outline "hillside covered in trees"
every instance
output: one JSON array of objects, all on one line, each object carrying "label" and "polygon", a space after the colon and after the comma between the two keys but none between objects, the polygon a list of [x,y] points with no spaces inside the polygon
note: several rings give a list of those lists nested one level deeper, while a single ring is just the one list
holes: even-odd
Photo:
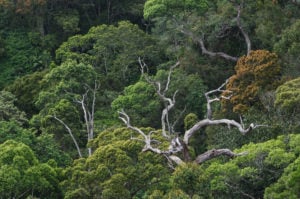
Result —
[{"label": "hillside covered in trees", "polygon": [[300,198],[300,0],[294,0],[89,0],[0,0],[0,185],[0,198],[91,199],[144,199],[257,198],[275,199]]}]

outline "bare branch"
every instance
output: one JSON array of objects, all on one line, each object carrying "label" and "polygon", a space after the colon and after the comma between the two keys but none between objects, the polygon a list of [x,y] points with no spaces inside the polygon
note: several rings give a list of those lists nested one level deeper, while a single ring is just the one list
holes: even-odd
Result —
[{"label": "bare branch", "polygon": [[141,68],[142,75],[144,76],[146,81],[154,86],[156,90],[156,92],[163,102],[165,102],[165,108],[163,109],[161,117],[162,133],[164,137],[170,137],[170,135],[167,135],[166,128],[168,128],[169,133],[172,133],[172,127],[169,122],[169,118],[168,114],[171,109],[175,106],[175,98],[178,91],[175,91],[175,92],[172,97],[173,98],[166,97],[166,92],[168,91],[171,79],[171,75],[173,71],[180,63],[179,61],[177,62],[172,66],[170,68],[167,79],[166,85],[163,91],[161,89],[161,83],[156,81],[153,81],[149,76],[144,73],[145,68],[147,68],[147,66],[139,57],[139,61]]},{"label": "bare branch", "polygon": [[206,126],[216,125],[220,125],[224,124],[224,125],[236,127],[242,135],[245,135],[252,130],[259,127],[264,126],[262,125],[256,125],[252,123],[250,124],[248,128],[244,129],[242,125],[234,120],[224,119],[213,120],[207,119],[203,119],[195,124],[193,127],[186,131],[184,137],[183,141],[184,141],[186,145],[188,145],[189,139],[195,132],[202,128]]},{"label": "bare branch", "polygon": [[239,28],[241,32],[244,37],[247,47],[247,54],[248,56],[251,50],[251,41],[249,37],[249,36],[244,29],[241,24],[241,18],[240,18],[242,7],[240,4],[238,7],[237,5],[237,13],[238,11],[236,19],[237,21],[237,25]]},{"label": "bare branch", "polygon": [[187,30],[181,29],[180,32],[192,38],[192,40],[193,40],[200,45],[202,51],[202,55],[203,54],[213,57],[220,57],[230,61],[237,62],[238,58],[227,54],[223,52],[213,52],[206,49],[203,39],[198,36],[196,36],[191,32]]},{"label": "bare branch", "polygon": [[[201,36],[197,36],[193,33],[190,31],[183,28],[183,25],[180,26],[175,18],[173,21],[178,25],[176,26],[180,27],[180,32],[192,38],[192,40],[200,45],[202,53],[211,57],[220,57],[230,61],[237,62],[238,58],[239,57],[235,57],[223,52],[214,52],[207,49]],[[243,36],[245,40],[247,48],[247,54],[248,56],[251,50],[251,41],[248,34],[246,32],[241,24],[241,15],[242,7],[243,6],[239,5],[237,7],[237,14],[236,21],[237,25]],[[225,24],[224,28],[227,29],[229,29],[228,25]]]},{"label": "bare branch", "polygon": [[136,132],[141,135],[144,139],[143,142],[144,140],[145,145],[142,151],[147,151],[149,150],[158,154],[166,153],[157,148],[153,148],[151,145],[152,142],[151,137],[152,132],[149,133],[149,135],[147,135],[140,129],[131,125],[130,123],[130,119],[128,115],[122,110],[123,111],[118,111],[119,115],[120,114],[119,118],[126,124],[127,128],[128,128]]},{"label": "bare branch", "polygon": [[177,165],[181,165],[186,163],[177,156],[173,155],[172,155],[168,157],[170,158],[169,159],[176,163]]},{"label": "bare branch", "polygon": [[221,57],[225,59],[230,61],[237,62],[238,58],[239,57],[235,57],[227,54],[223,52],[215,52],[209,51],[207,50],[203,41],[201,38],[196,38],[196,40],[200,46],[202,51],[202,54],[204,54],[208,55],[212,57]]},{"label": "bare branch", "polygon": [[205,95],[207,102],[207,117],[208,119],[212,119],[212,112],[211,103],[215,102],[216,101],[220,101],[221,97],[223,99],[230,99],[231,96],[228,97],[224,96],[221,95],[220,97],[216,97],[212,99],[210,99],[210,95],[215,93],[219,93],[227,91],[222,89],[227,84],[229,79],[227,79],[220,87],[214,90],[209,91],[205,93]]},{"label": "bare branch", "polygon": [[82,155],[78,144],[71,130],[67,124],[60,119],[55,116],[56,115],[51,115],[52,119],[53,118],[62,124],[67,130],[71,137],[73,141],[73,143],[74,143],[78,153],[79,157],[82,158]]},{"label": "bare branch", "polygon": [[143,131],[136,127],[131,126],[130,122],[130,118],[129,117],[124,110],[120,110],[122,111],[118,111],[119,115],[120,115],[119,118],[125,123],[128,128],[138,133],[144,137],[144,139],[147,139],[147,137],[145,133]]},{"label": "bare branch", "polygon": [[[158,154],[164,155],[168,160],[173,162],[177,164],[182,164],[185,162],[191,161],[188,145],[189,144],[189,140],[198,130],[207,126],[216,125],[226,125],[229,127],[234,127],[238,129],[240,133],[244,135],[256,128],[266,125],[256,125],[253,123],[250,124],[248,128],[245,128],[242,119],[241,119],[240,123],[234,120],[226,119],[212,119],[212,110],[211,103],[218,101],[222,99],[230,99],[231,95],[227,96],[222,95],[225,91],[228,93],[232,93],[224,89],[228,81],[228,80],[216,89],[206,92],[205,95],[207,102],[207,118],[199,121],[195,124],[189,129],[184,132],[183,141],[178,135],[174,136],[166,135],[166,125],[169,129],[169,133],[173,131],[169,123],[168,119],[168,115],[169,111],[174,107],[175,103],[175,98],[177,91],[174,94],[172,98],[166,97],[166,93],[168,90],[171,79],[172,70],[180,63],[178,62],[173,66],[172,66],[169,72],[166,85],[163,91],[162,90],[161,83],[155,81],[151,79],[148,75],[144,74],[144,70],[147,68],[146,64],[139,59],[142,74],[145,78],[147,82],[153,85],[156,89],[157,93],[165,104],[165,108],[162,112],[161,120],[162,124],[162,129],[163,135],[170,143],[168,150],[162,150],[151,145],[152,143],[161,144],[156,141],[151,139],[152,131],[147,135],[140,129],[131,125],[129,116],[123,110],[119,112],[120,118],[128,128],[136,132],[144,138],[142,139],[136,139],[145,143],[144,147],[142,151],[151,151]],[[236,154],[228,149],[214,149],[206,152],[202,154],[198,155],[194,162],[200,164],[210,159],[223,155],[231,157],[234,157],[247,154],[248,153],[240,153]],[[182,153],[183,160],[175,154]]]},{"label": "bare branch", "polygon": [[[86,91],[85,93],[81,95],[81,99],[79,100],[73,100],[76,102],[80,104],[82,109],[86,127],[88,141],[92,140],[94,137],[94,115],[95,111],[96,95],[98,88],[99,90],[100,84],[97,83],[97,80],[95,80],[94,84],[94,88],[92,88],[88,85],[85,85]],[[90,109],[87,103],[88,95],[89,92],[92,92],[92,103]],[[89,156],[93,155],[92,154],[92,150],[89,146],[88,151]]]},{"label": "bare branch", "polygon": [[220,156],[227,156],[231,158],[238,156],[240,156],[248,154],[247,152],[239,153],[237,154],[228,149],[212,149],[202,154],[197,156],[194,162],[198,164],[200,164],[206,161],[214,158]]}]

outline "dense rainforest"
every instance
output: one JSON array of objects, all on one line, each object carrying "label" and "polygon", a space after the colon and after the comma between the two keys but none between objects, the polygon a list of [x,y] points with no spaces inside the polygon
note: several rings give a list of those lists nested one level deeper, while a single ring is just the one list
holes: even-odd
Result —
[{"label": "dense rainforest", "polygon": [[300,198],[300,0],[68,0],[0,0],[0,194],[0,198],[40,199],[90,199],[94,198],[109,199],[143,199],[260,198],[273,199]]}]

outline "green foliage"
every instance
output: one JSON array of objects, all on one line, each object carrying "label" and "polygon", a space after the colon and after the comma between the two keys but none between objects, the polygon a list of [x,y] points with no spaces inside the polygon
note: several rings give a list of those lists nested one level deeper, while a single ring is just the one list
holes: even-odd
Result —
[{"label": "green foliage", "polygon": [[288,113],[295,113],[299,112],[300,108],[300,78],[295,78],[297,79],[291,80],[278,87],[276,91],[276,96],[275,105],[286,111]]},{"label": "green foliage", "polygon": [[201,181],[204,176],[202,175],[205,175],[202,169],[199,165],[195,164],[188,164],[176,168],[176,169],[173,173],[171,179],[173,187],[177,190],[181,190],[185,193],[186,193],[190,196],[192,196],[198,192],[202,189],[201,185]]},{"label": "green foliage", "polygon": [[300,189],[299,185],[300,177],[300,158],[298,157],[297,159],[286,168],[284,170],[283,174],[276,183],[272,184],[271,186],[266,188],[264,196],[264,198],[268,199],[269,198],[277,199],[290,198],[298,198],[300,193],[299,191]]},{"label": "green foliage", "polygon": [[62,120],[70,128],[80,146],[86,146],[87,139],[86,132],[84,132],[84,123],[82,105],[76,102],[81,100],[86,93],[84,104],[89,110],[93,102],[93,95],[92,91],[88,92],[88,89],[93,89],[96,81],[98,84],[98,76],[93,67],[82,63],[77,63],[74,61],[67,61],[62,64],[54,68],[47,73],[41,81],[43,88],[38,97],[35,104],[40,110],[39,114],[32,117],[30,121],[31,125],[42,132],[47,133],[54,134],[55,138],[64,149],[72,154],[74,148],[74,144],[69,134],[64,125],[57,123],[59,122],[52,118],[55,116]]},{"label": "green foliage", "polygon": [[299,30],[300,26],[300,20],[298,19],[290,26],[285,29],[282,34],[280,40],[277,41],[274,46],[274,50],[279,54],[283,61],[284,67],[284,71],[286,75],[291,77],[295,77],[299,76],[300,72],[299,67],[299,58],[300,38],[300,34],[298,30]]},{"label": "green foliage", "polygon": [[19,110],[14,104],[14,103],[16,99],[14,95],[9,92],[5,91],[0,91],[0,120],[5,121],[14,121],[20,124],[23,124],[27,122],[27,119],[25,113]]},{"label": "green foliage", "polygon": [[[249,126],[251,123],[265,125],[258,128],[243,136],[237,129],[226,126],[210,126],[206,128],[206,132],[207,136],[206,142],[209,149],[214,148],[226,148],[235,149],[240,147],[251,142],[256,143],[265,142],[271,139],[274,139],[280,135],[286,135],[291,132],[294,127],[292,122],[289,118],[285,116],[283,117],[282,113],[276,110],[272,104],[272,108],[268,111],[257,109],[253,107],[249,109],[247,113],[243,114],[242,119],[245,127]],[[216,114],[215,117],[220,118],[228,117],[228,114]],[[235,117],[234,119],[239,122],[241,118]],[[273,122],[276,121],[276,123]]]},{"label": "green foliage", "polygon": [[195,11],[196,13],[203,14],[208,8],[208,2],[205,0],[187,0],[179,1],[165,0],[167,1],[159,0],[147,0],[144,6],[144,18],[148,19],[153,17],[171,15],[178,14],[178,12],[187,11]]},{"label": "green foliage", "polygon": [[[134,85],[125,88],[124,95],[119,97],[113,101],[112,106],[114,110],[124,108],[132,118],[133,123],[139,126],[150,126],[156,128],[160,126],[160,120],[156,118],[160,118],[161,111],[164,107],[162,102],[157,95],[153,85],[144,82],[144,80],[140,80],[140,82],[138,82]],[[203,84],[200,78],[196,75],[188,75],[180,69],[176,69],[172,74],[168,92],[167,91],[166,96],[172,98],[177,89],[175,109],[170,111],[170,118],[175,121],[176,118],[180,117],[183,110],[188,113],[192,112],[197,113],[198,117],[203,117],[202,108],[204,101],[204,93],[206,88]],[[153,79],[157,81],[161,82],[162,87],[162,91],[166,85],[167,77],[169,72],[165,70],[159,70]],[[181,128],[183,127],[183,122],[177,125]],[[145,114],[147,116],[145,119]]]},{"label": "green foliage", "polygon": [[155,90],[153,86],[143,81],[140,81],[135,84],[129,86],[124,89],[124,95],[121,95],[112,102],[112,107],[114,111],[124,109],[130,116],[132,118],[133,124],[137,124],[139,126],[145,126],[150,125],[157,128],[160,124],[160,119],[159,121],[160,113],[161,105],[158,98],[155,94]]},{"label": "green foliage", "polygon": [[187,130],[191,128],[194,124],[197,124],[195,123],[199,120],[196,114],[192,113],[191,113],[187,115],[186,116],[184,119],[184,129]]},{"label": "green foliage", "polygon": [[[176,198],[299,198],[299,174],[300,136],[290,132],[299,132],[299,24],[300,12],[299,1],[267,0],[226,1],[222,0],[168,0],[76,1],[22,0],[0,0],[0,88],[5,88],[0,93],[0,198],[153,198],[171,199]],[[219,126],[207,127],[196,134],[189,142],[190,155],[194,156],[212,148],[230,148],[237,153],[247,151],[247,155],[232,158],[222,157],[199,164],[188,163],[171,170],[165,156],[143,151],[142,137],[125,128],[116,128],[120,123],[115,116],[117,110],[124,108],[136,126],[160,128],[160,115],[164,105],[158,97],[153,86],[140,79],[139,56],[149,67],[149,75],[156,81],[161,81],[163,90],[167,79],[169,63],[179,59],[181,68],[174,70],[167,96],[171,97],[177,89],[176,106],[169,113],[171,123],[177,119],[185,121],[177,123],[176,130],[182,131],[189,128],[204,116],[204,92],[209,88],[216,88],[230,75],[228,89],[233,91],[232,104],[225,108],[242,114],[245,127],[251,123],[268,125],[256,129],[245,136],[234,130]],[[96,94],[95,133],[98,137],[88,143],[82,109],[76,100],[81,100],[87,89],[94,88],[96,82],[101,85]],[[208,51],[221,52],[238,57],[246,53],[245,41],[236,21],[238,4],[242,4],[240,20],[241,25],[250,37],[253,49],[260,49],[240,58],[234,75],[233,64],[218,58],[201,55],[198,38],[202,38]],[[75,157],[74,147],[66,128],[53,119],[53,114],[63,120],[72,130],[81,148],[91,147],[94,152],[91,157],[72,160],[69,155]],[[153,147],[167,148],[170,144],[160,135],[160,131],[141,127],[145,133],[152,131]],[[279,83],[281,69],[289,81],[283,84],[274,92]],[[86,106],[91,107],[93,94],[90,89],[86,97]],[[228,114],[220,111],[214,114],[213,118],[227,118]],[[193,37],[183,34],[182,30],[193,33]],[[50,65],[53,55],[57,59]],[[25,113],[30,120],[30,130]],[[129,20],[135,24],[122,20]],[[61,150],[68,151],[68,155]]]},{"label": "green foliage", "polygon": [[78,24],[79,26],[79,14],[77,10],[63,10],[65,11],[61,11],[55,14],[54,19],[59,26],[63,29],[63,32],[68,33],[66,34],[75,33],[79,31]]},{"label": "green foliage", "polygon": [[1,197],[6,198],[11,198],[20,197],[25,198],[28,196],[40,197],[55,198],[60,197],[60,191],[58,187],[58,174],[56,169],[46,163],[39,163],[36,157],[31,149],[26,145],[12,140],[8,140],[0,145],[0,182],[1,180],[0,193]]},{"label": "green foliage", "polygon": [[[171,177],[172,181],[172,185],[170,189],[170,193],[178,189],[191,198],[192,196],[196,198],[218,198],[222,196],[221,198],[246,198],[247,195],[255,198],[262,198],[265,189],[277,181],[276,186],[272,187],[268,193],[272,194],[272,192],[278,191],[277,193],[284,191],[288,192],[289,188],[284,188],[285,181],[281,180],[280,176],[287,171],[289,171],[286,175],[290,174],[292,170],[288,170],[289,167],[296,169],[294,165],[298,164],[298,159],[295,158],[299,155],[299,147],[296,147],[295,142],[299,141],[299,135],[290,135],[290,141],[287,141],[286,136],[281,136],[276,139],[270,140],[266,142],[256,144],[252,143],[245,145],[239,149],[235,150],[236,153],[247,152],[245,155],[236,157],[230,160],[226,158],[221,158],[207,162],[201,165],[189,164],[176,168]],[[295,189],[291,188],[297,193],[297,183],[293,184]],[[294,182],[298,181],[296,176],[291,178]],[[274,195],[269,195],[269,198],[277,197]],[[281,189],[275,189],[281,186]]]},{"label": "green foliage", "polygon": [[37,72],[27,75],[21,77],[15,80],[13,84],[10,85],[4,89],[15,95],[16,98],[15,103],[18,108],[23,111],[27,114],[28,118],[31,118],[32,115],[37,113],[38,111],[37,107],[34,104],[38,97],[38,95],[41,90],[42,85],[40,83],[44,76],[46,72],[47,71],[42,71],[44,72]]},{"label": "green foliage", "polygon": [[[145,153],[141,151],[143,143],[138,141],[130,140],[131,136],[134,136],[132,132],[125,128],[119,128],[117,129],[108,129],[100,133],[98,137],[92,141],[91,146],[96,149],[92,155],[86,159],[82,159],[76,160],[72,166],[65,169],[64,173],[66,178],[61,184],[65,192],[65,196],[77,198],[83,195],[93,198],[101,197],[106,198],[140,198],[147,193],[158,188],[158,187],[163,188],[167,180],[170,171],[167,169],[166,164],[162,157],[149,152]],[[142,129],[148,131],[152,129]]]},{"label": "green foliage", "polygon": [[64,166],[69,164],[71,160],[69,156],[63,152],[62,152],[57,143],[51,135],[47,134],[42,134],[37,136],[36,133],[29,129],[26,129],[19,124],[14,121],[6,122],[8,121],[0,121],[0,143],[3,143],[8,140],[13,140],[27,145],[33,150],[37,157],[39,161],[44,163],[52,159],[56,161],[59,166]]},{"label": "green foliage", "polygon": [[138,78],[140,73],[138,61],[138,57],[142,58],[150,65],[158,63],[160,59],[159,50],[154,39],[150,36],[146,34],[135,25],[128,22],[121,22],[116,26],[112,26],[102,25],[91,28],[87,34],[83,35],[77,35],[69,38],[67,42],[63,43],[60,48],[56,52],[56,58],[59,63],[61,63],[69,59],[75,60],[82,63],[92,65],[98,73],[102,75],[104,79],[104,87],[119,91],[125,86],[136,81]]},{"label": "green foliage", "polygon": [[6,32],[3,38],[4,48],[5,52],[5,56],[0,59],[0,64],[3,71],[0,76],[0,88],[2,88],[10,83],[18,77],[24,75],[31,73],[37,70],[43,69],[48,64],[51,59],[49,54],[47,51],[43,51],[39,46],[35,46],[30,40],[30,36],[25,32],[19,30],[18,32]]},{"label": "green foliage", "polygon": [[8,121],[0,121],[0,143],[3,143],[8,140],[14,140],[18,142],[21,142],[29,146],[31,146],[35,139],[35,136],[33,132],[27,129],[22,128],[19,124],[14,121],[6,122]]}]

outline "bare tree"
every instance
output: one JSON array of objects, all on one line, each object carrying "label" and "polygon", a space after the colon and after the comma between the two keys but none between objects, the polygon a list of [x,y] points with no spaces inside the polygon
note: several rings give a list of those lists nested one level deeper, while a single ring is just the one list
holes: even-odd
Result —
[{"label": "bare tree", "polygon": [[[119,111],[119,117],[124,123],[127,127],[142,136],[142,140],[145,144],[143,150],[144,151],[151,151],[155,153],[163,155],[177,164],[181,164],[185,162],[192,161],[198,164],[202,163],[213,158],[223,155],[225,156],[234,157],[247,154],[245,152],[237,154],[228,149],[213,149],[206,152],[197,156],[194,160],[190,159],[188,147],[190,139],[198,130],[212,125],[226,125],[229,127],[234,127],[238,129],[241,134],[245,135],[254,129],[263,125],[256,125],[252,122],[249,127],[245,128],[242,120],[239,122],[232,120],[224,118],[225,119],[212,119],[212,109],[211,104],[222,99],[230,99],[231,96],[225,96],[221,95],[226,91],[222,88],[228,83],[226,82],[216,89],[206,92],[205,94],[207,101],[207,118],[201,120],[197,122],[190,129],[186,130],[183,134],[183,138],[170,132],[166,132],[166,129],[171,129],[170,124],[167,118],[168,117],[168,113],[175,105],[175,99],[176,91],[171,98],[166,96],[169,86],[172,72],[175,67],[179,65],[179,62],[178,62],[170,68],[169,74],[167,80],[164,90],[162,92],[162,87],[160,82],[154,81],[146,74],[144,72],[144,68],[147,66],[140,59],[139,61],[141,65],[142,74],[148,82],[154,86],[158,95],[159,95],[162,100],[168,102],[166,106],[163,110],[161,119],[162,133],[163,137],[170,143],[167,150],[162,150],[157,146],[157,142],[151,136],[156,132],[152,131],[147,134],[137,127],[131,125],[129,117],[124,110]],[[183,159],[178,156],[182,153]]]},{"label": "bare tree", "polygon": [[[86,91],[82,96],[81,94],[81,99],[78,100],[78,99],[74,101],[80,104],[82,109],[86,127],[88,142],[94,138],[94,119],[95,107],[96,97],[96,93],[99,88],[99,85],[96,80],[94,83],[94,88],[90,88],[87,84],[86,87]],[[90,106],[90,108],[87,102],[88,98],[88,93],[91,92],[92,92],[92,102]],[[89,146],[88,149],[88,153],[90,157],[92,154],[92,150]]]},{"label": "bare tree", "polygon": [[[97,91],[99,88],[99,83],[95,80],[94,84],[94,88],[92,88],[87,85],[85,85],[85,93],[80,96],[80,99],[74,99],[74,101],[80,105],[83,112],[84,119],[86,128],[87,138],[87,142],[91,141],[94,137],[94,119],[95,109],[96,95]],[[75,137],[74,136],[70,127],[64,122],[56,116],[54,115],[55,116],[50,116],[62,124],[66,129],[70,135],[74,144],[75,144],[79,157],[82,157],[82,155],[78,144]],[[88,100],[89,99],[88,95],[90,91],[92,93],[92,97],[91,102],[89,105]],[[88,156],[92,156],[92,148],[88,146]]]}]

